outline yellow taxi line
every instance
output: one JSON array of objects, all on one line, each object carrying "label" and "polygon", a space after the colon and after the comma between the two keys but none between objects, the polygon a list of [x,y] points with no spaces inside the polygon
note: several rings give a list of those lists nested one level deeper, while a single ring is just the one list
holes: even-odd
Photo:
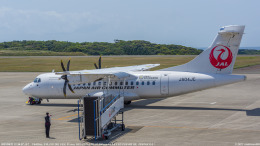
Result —
[{"label": "yellow taxi line", "polygon": [[[78,115],[79,114],[75,114],[71,115],[59,118],[53,120],[71,120],[67,118],[73,117]],[[81,116],[81,113],[80,114]]]}]

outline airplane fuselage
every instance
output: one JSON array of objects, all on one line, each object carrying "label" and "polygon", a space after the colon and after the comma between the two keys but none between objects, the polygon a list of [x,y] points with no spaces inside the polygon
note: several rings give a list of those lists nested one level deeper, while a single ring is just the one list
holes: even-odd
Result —
[{"label": "airplane fuselage", "polygon": [[78,99],[85,96],[89,94],[92,96],[101,92],[104,93],[123,94],[125,98],[125,101],[129,101],[133,100],[151,98],[158,98],[169,97],[209,88],[232,83],[242,81],[246,78],[244,75],[236,75],[214,74],[193,73],[189,72],[163,71],[142,71],[138,72],[129,72],[135,77],[120,79],[104,79],[99,81],[88,83],[75,84],[71,84],[74,93],[67,89],[67,94],[65,98],[63,91],[64,81],[61,77],[61,75],[57,75],[54,73],[50,73],[42,74],[37,77],[35,81],[25,86],[23,90],[25,94],[29,96],[44,99]]}]

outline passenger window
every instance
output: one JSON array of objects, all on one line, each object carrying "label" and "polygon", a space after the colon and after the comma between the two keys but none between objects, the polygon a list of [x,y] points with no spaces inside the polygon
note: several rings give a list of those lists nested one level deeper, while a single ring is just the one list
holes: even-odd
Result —
[{"label": "passenger window", "polygon": [[139,82],[137,80],[136,85],[139,85]]},{"label": "passenger window", "polygon": [[98,85],[101,86],[101,82],[98,82]]},{"label": "passenger window", "polygon": [[117,82],[115,82],[115,86],[117,86]]},{"label": "passenger window", "polygon": [[147,81],[147,85],[150,85],[150,81]]},{"label": "passenger window", "polygon": [[134,85],[133,81],[131,81],[131,85]]},{"label": "passenger window", "polygon": [[87,85],[85,84],[84,82],[83,86]]},{"label": "passenger window", "polygon": [[125,85],[128,85],[128,82],[125,82]]},{"label": "passenger window", "polygon": [[144,81],[142,81],[142,85],[144,85]]},{"label": "passenger window", "polygon": [[123,82],[120,82],[120,85],[123,85]]},{"label": "passenger window", "polygon": [[155,81],[154,82],[153,80],[152,85],[155,85]]},{"label": "passenger window", "polygon": [[107,83],[105,82],[104,81],[103,86],[106,86]]},{"label": "passenger window", "polygon": [[88,83],[88,86],[92,85],[90,84],[92,83]]},{"label": "passenger window", "polygon": [[96,84],[96,82],[93,82],[93,86],[97,85]]}]

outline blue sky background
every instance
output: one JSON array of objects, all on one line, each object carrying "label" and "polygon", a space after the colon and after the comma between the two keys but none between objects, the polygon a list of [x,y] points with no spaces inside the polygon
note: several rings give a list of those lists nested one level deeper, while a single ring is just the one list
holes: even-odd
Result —
[{"label": "blue sky background", "polygon": [[220,27],[233,24],[246,25],[245,33],[241,45],[243,47],[255,47],[260,46],[260,41],[259,37],[260,33],[260,0],[173,0],[94,0],[96,1],[85,0],[0,0],[0,42],[16,40],[54,40],[78,42],[91,41],[89,42],[98,41],[113,42],[114,39],[127,40],[146,40],[154,43],[183,45],[193,47],[205,47],[209,46],[215,37]]}]

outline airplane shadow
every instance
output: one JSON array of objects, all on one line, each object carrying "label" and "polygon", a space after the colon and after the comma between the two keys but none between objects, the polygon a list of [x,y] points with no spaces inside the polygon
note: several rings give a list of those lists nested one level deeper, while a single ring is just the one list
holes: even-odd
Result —
[{"label": "airplane shadow", "polygon": [[260,116],[260,108],[254,108],[256,109],[248,110],[246,112],[247,116]]},{"label": "airplane shadow", "polygon": [[78,107],[78,104],[66,104],[52,103],[49,103],[45,104],[39,104],[35,106],[49,106],[62,107]]},{"label": "airplane shadow", "polygon": [[[195,107],[183,107],[177,106],[179,107],[175,106],[172,107],[168,106],[145,106],[133,105],[131,106],[126,107],[122,110],[125,111],[127,111],[133,109],[157,109],[174,110],[217,110],[224,111],[222,110],[227,111],[242,111],[246,112],[246,115],[249,116],[260,116],[260,108],[256,108],[251,110],[237,109],[218,108],[211,108]],[[67,121],[70,122],[78,122],[78,118],[74,118],[74,119]]]},{"label": "airplane shadow", "polygon": [[125,107],[127,107],[133,105],[140,105],[144,106],[154,103],[158,102],[165,99],[161,98],[156,98],[154,99],[146,99],[138,100],[133,102],[129,105],[125,105]]},{"label": "airplane shadow", "polygon": [[155,109],[172,110],[211,110],[228,111],[242,111],[246,112],[246,115],[249,116],[260,116],[260,108],[250,109],[252,110],[240,109],[224,108],[220,108],[202,107],[191,107],[173,106],[146,106],[149,104],[154,103],[158,101],[162,100],[164,99],[151,99],[153,100],[148,99],[146,100],[138,101],[124,107],[123,111],[126,111],[134,109]]},{"label": "airplane shadow", "polygon": [[[68,103],[69,104],[59,103],[45,103],[41,104],[37,104],[33,106],[48,106],[63,107],[75,107],[75,109],[68,110],[67,113],[72,112],[77,112],[78,110],[78,104],[74,104]],[[162,100],[164,99],[146,99],[142,100],[138,100],[133,102],[134,104],[139,105],[145,105],[143,106],[148,105]],[[125,107],[127,107],[130,105],[125,105]]]},{"label": "airplane shadow", "polygon": [[67,121],[70,122],[79,122],[78,116],[77,118],[75,118],[71,120]]},{"label": "airplane shadow", "polygon": [[[74,103],[76,104],[66,103],[68,104],[60,103],[44,103],[40,104],[36,104],[33,106],[48,106],[63,107],[78,107],[78,104]],[[142,100],[138,100],[133,102],[134,104],[141,105],[146,105],[151,104],[162,100],[164,99],[144,99]],[[124,105],[127,106],[129,105]]]},{"label": "airplane shadow", "polygon": [[[35,105],[38,106],[48,106],[63,107],[76,107],[73,109],[71,109],[66,112],[68,113],[72,113],[70,112],[74,113],[78,111],[78,104],[66,104],[52,103],[47,103],[49,104],[45,104]],[[83,109],[79,110],[82,111],[82,110]]]},{"label": "airplane shadow", "polygon": [[[159,101],[164,100],[163,98],[158,98],[160,99],[146,99],[138,100],[133,102],[129,105],[125,105],[123,111],[126,111],[134,109],[156,109],[175,110],[211,110],[230,111],[245,111],[247,116],[260,116],[260,108],[256,108],[251,110],[240,109],[222,108],[201,107],[191,107],[173,106],[147,106],[153,103],[155,103]],[[47,106],[66,107],[75,107],[75,109],[69,110],[66,112],[77,112],[77,110],[78,104],[65,104],[53,103],[49,103],[45,104],[41,104],[36,106]],[[78,122],[77,118],[74,119],[69,121],[70,122]]]},{"label": "airplane shadow", "polygon": [[219,110],[234,111],[247,111],[243,109],[236,109],[220,108],[215,108],[199,107],[190,107],[174,106],[148,106],[136,105],[132,105],[128,107],[124,107],[127,109],[131,109],[129,110],[134,109],[158,109],[173,110]]},{"label": "airplane shadow", "polygon": [[125,130],[126,131],[121,131],[121,128],[116,129],[118,130],[113,131],[109,137],[110,138],[106,140],[101,138],[96,140],[92,137],[93,138],[89,138],[82,141],[85,141],[86,143],[97,144],[110,144],[117,139],[129,133],[134,133],[141,129],[142,128],[144,127],[142,126],[128,126],[130,127],[126,127]]}]

